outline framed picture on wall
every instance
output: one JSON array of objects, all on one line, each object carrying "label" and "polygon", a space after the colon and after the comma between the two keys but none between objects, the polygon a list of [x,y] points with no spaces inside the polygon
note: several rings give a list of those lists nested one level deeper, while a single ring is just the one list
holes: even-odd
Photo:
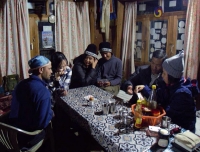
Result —
[{"label": "framed picture on wall", "polygon": [[164,11],[166,12],[170,12],[179,11],[186,10],[187,9],[188,1],[189,0],[164,0]]}]

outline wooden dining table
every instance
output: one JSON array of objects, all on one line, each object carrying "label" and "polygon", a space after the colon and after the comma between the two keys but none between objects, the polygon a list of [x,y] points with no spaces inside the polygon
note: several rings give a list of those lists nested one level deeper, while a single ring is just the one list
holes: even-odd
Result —
[{"label": "wooden dining table", "polygon": [[[118,112],[111,114],[103,115],[102,110],[101,103],[108,99],[113,97],[113,95],[93,85],[90,86],[77,88],[69,90],[67,96],[60,97],[60,108],[63,108],[65,112],[70,118],[71,120],[75,122],[93,136],[93,137],[106,151],[111,152],[124,152],[122,151],[131,152],[135,151],[137,152],[148,151],[149,148],[156,143],[156,138],[146,135],[146,129],[138,130],[133,129],[133,126],[128,126],[128,129],[119,128],[121,121],[118,117]],[[95,104],[91,106],[86,98],[89,95],[93,95]],[[126,108],[130,113],[130,108]],[[170,127],[175,127],[172,123]]]}]

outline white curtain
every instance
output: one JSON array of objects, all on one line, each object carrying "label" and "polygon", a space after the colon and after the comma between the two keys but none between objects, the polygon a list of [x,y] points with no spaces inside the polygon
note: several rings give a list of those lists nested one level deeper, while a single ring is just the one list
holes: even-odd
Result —
[{"label": "white curtain", "polygon": [[13,74],[19,74],[21,79],[29,77],[28,76],[28,60],[30,59],[29,36],[29,21],[27,5],[27,0],[2,0],[0,6],[0,71],[1,76],[3,76]]},{"label": "white curtain", "polygon": [[192,79],[197,79],[198,69],[200,58],[199,60],[200,52],[199,54],[200,45],[199,41],[200,37],[200,15],[200,0],[189,0],[187,11],[186,21],[185,38],[184,42],[185,42],[184,46],[185,54],[185,64],[184,75],[186,78],[189,77]]},{"label": "white curtain", "polygon": [[64,53],[69,61],[73,60],[76,57],[84,52],[87,46],[91,42],[90,37],[90,28],[89,15],[89,11],[88,2],[72,2],[60,0],[56,0],[56,19],[57,17],[56,24],[56,51],[59,51]]},{"label": "white curtain", "polygon": [[125,12],[123,30],[122,52],[122,56],[123,70],[127,73],[124,73],[124,76],[127,78],[131,73],[135,72],[134,55],[135,42],[136,32],[136,26],[137,8],[137,2],[126,2],[125,5]]}]

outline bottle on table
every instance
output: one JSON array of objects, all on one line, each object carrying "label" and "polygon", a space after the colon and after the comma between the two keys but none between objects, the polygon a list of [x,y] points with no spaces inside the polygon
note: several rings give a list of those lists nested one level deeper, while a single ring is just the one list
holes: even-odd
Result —
[{"label": "bottle on table", "polygon": [[151,93],[148,99],[148,107],[151,109],[156,109],[157,107],[157,102],[156,89],[156,85],[152,85],[152,88]]},{"label": "bottle on table", "polygon": [[142,108],[142,101],[141,100],[137,100],[137,104],[136,105],[134,118],[135,120],[135,125],[133,125],[137,128],[141,128],[142,126],[142,115],[143,117]]}]

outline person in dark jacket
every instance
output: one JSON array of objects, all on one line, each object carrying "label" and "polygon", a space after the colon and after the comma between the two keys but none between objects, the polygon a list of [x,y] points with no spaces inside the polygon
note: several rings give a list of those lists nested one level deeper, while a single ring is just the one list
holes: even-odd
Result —
[{"label": "person in dark jacket", "polygon": [[131,104],[135,104],[138,98],[136,94],[134,92],[135,86],[140,85],[146,85],[151,88],[152,85],[160,86],[158,85],[163,82],[162,75],[162,65],[163,61],[167,58],[165,51],[161,50],[156,50],[153,54],[152,56],[151,63],[150,65],[146,65],[138,67],[134,73],[133,73],[129,79],[122,84],[121,89],[127,93],[128,94],[133,95],[129,102],[130,106]]},{"label": "person in dark jacket", "polygon": [[[46,80],[49,80],[52,72],[51,68],[51,64],[50,60],[43,56],[35,56],[35,57],[30,60],[29,59],[28,65],[29,63],[30,68],[29,72],[31,73],[30,77],[19,82],[15,88],[12,95],[11,109],[9,117],[10,123],[15,126],[19,128],[27,131],[31,131],[40,130],[46,128],[51,120],[53,116],[53,112],[51,108],[51,95],[49,90],[48,89],[47,85]],[[44,138],[45,133],[44,131],[38,135],[29,137],[29,136],[18,135],[18,141],[21,148],[23,147],[26,149],[31,148],[29,147],[34,146],[30,144],[42,140],[40,139]]]},{"label": "person in dark jacket", "polygon": [[[196,106],[194,101],[194,97],[199,93],[198,85],[196,80],[192,80],[188,79],[186,80],[182,77],[184,69],[184,55],[181,51],[181,53],[165,60],[162,65],[163,67],[163,72],[162,76],[165,83],[159,88],[157,90],[157,102],[165,109],[166,113],[166,115],[170,117],[172,120],[172,122],[186,129],[190,130],[194,132],[195,131],[196,115]],[[146,86],[136,86],[135,92],[137,93],[137,92],[141,91],[144,93],[147,98],[150,93],[150,89]]]},{"label": "person in dark jacket", "polygon": [[98,61],[97,56],[98,54],[96,49],[96,45],[94,44],[89,44],[84,53],[84,54],[81,55],[74,59],[74,65],[72,69],[72,75],[70,88],[75,88],[82,87],[90,85],[95,85],[97,80],[97,74],[98,64],[97,66]]},{"label": "person in dark jacket", "polygon": [[150,87],[153,85],[160,83],[161,80],[162,82],[162,65],[163,61],[167,58],[165,51],[161,50],[156,50],[153,54],[152,56],[151,63],[150,65],[139,66],[136,70],[130,77],[129,79],[122,84],[122,90],[131,95],[133,95],[135,86],[140,85],[147,85]]},{"label": "person in dark jacket", "polygon": [[99,60],[98,65],[99,63],[99,68],[97,81],[97,85],[103,89],[113,94],[113,95],[117,95],[119,91],[122,77],[122,61],[118,58],[113,55],[111,47],[109,42],[103,42],[99,44],[99,48],[102,58]]}]

